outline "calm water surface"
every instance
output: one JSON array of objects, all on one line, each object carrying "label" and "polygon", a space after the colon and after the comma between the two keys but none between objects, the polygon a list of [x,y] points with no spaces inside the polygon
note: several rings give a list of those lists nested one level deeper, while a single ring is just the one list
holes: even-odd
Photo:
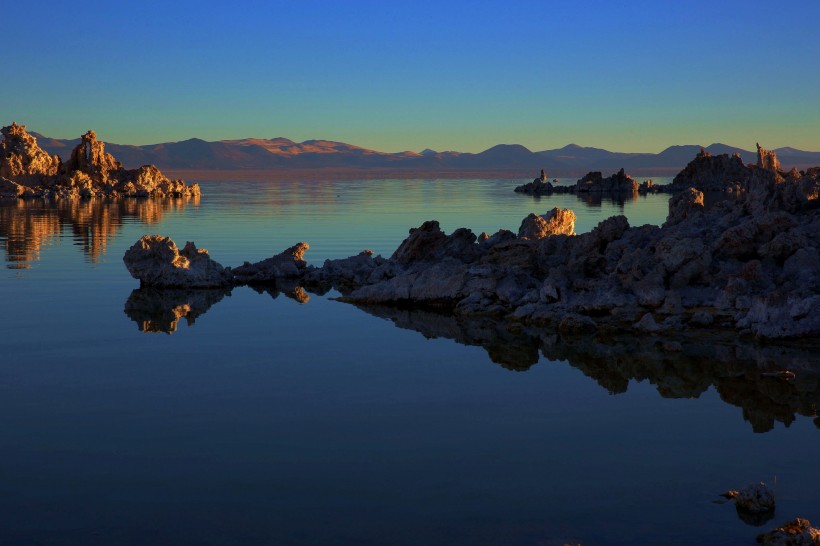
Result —
[{"label": "calm water surface", "polygon": [[[153,296],[140,290],[120,261],[125,250],[145,233],[169,234],[180,244],[191,239],[226,266],[268,257],[299,241],[310,242],[309,263],[347,256],[368,248],[388,256],[412,227],[436,218],[447,233],[460,226],[491,233],[502,227],[516,230],[525,214],[569,207],[578,214],[577,230],[584,233],[612,214],[625,214],[633,225],[663,222],[667,196],[649,196],[623,202],[585,202],[571,195],[537,199],[512,193],[512,180],[390,180],[297,182],[241,181],[204,182],[200,203],[0,204],[0,239],[6,267],[0,269],[0,424],[0,544],[42,545],[243,544],[483,544],[537,545],[582,544],[752,544],[759,529],[739,519],[732,505],[713,504],[719,493],[760,480],[775,485],[778,511],[765,528],[799,515],[820,524],[820,432],[814,415],[818,384],[762,378],[755,366],[759,353],[703,345],[703,356],[667,357],[648,346],[574,346],[554,342],[550,332],[511,333],[494,325],[388,310],[364,311],[312,293],[306,299],[242,288],[208,295],[200,308],[185,294]],[[817,359],[805,358],[805,367],[820,367]]]}]

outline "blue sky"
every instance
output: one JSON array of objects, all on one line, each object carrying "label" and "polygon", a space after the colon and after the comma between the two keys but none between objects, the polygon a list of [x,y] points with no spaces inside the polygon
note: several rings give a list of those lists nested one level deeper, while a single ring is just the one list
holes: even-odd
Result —
[{"label": "blue sky", "polygon": [[755,0],[710,2],[511,1],[499,2],[300,1],[282,2],[40,2],[32,0],[3,5],[3,49],[0,55],[0,123],[19,122],[49,136],[72,138],[91,128],[109,142],[143,144],[198,137],[210,140],[247,137],[338,140],[385,151],[433,149],[479,151],[499,143],[519,143],[538,151],[572,143],[615,150],[657,152],[670,145],[720,142],[751,149],[758,140],[765,146],[820,150],[820,2],[813,0],[774,3]]}]

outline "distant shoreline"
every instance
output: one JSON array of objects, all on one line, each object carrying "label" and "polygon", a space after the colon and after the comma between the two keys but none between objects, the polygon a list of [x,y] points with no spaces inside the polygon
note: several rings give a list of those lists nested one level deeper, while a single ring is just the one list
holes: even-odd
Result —
[{"label": "distant shoreline", "polygon": [[[390,178],[399,179],[488,179],[492,178],[522,180],[531,180],[535,173],[528,169],[477,170],[463,171],[444,170],[434,171],[386,168],[350,169],[327,168],[319,169],[163,169],[169,176],[191,180],[235,180],[260,179],[339,180],[370,179]],[[629,173],[641,178],[673,177],[680,169],[670,168],[668,169],[636,169]],[[549,175],[552,178],[580,178],[590,171],[581,173]]]}]

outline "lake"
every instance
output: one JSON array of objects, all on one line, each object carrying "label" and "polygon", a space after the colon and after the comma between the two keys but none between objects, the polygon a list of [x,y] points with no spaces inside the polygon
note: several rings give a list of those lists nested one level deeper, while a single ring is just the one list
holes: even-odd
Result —
[{"label": "lake", "polygon": [[[124,251],[144,234],[168,234],[181,246],[190,239],[225,266],[266,258],[301,240],[310,243],[309,264],[370,250],[388,257],[412,227],[436,218],[447,233],[462,226],[490,234],[503,227],[515,231],[527,213],[570,207],[577,213],[576,231],[585,232],[610,215],[625,214],[632,225],[664,222],[668,195],[652,195],[619,201],[562,195],[535,198],[513,193],[516,180],[262,180],[237,178],[202,182],[201,201],[37,202],[0,204],[0,244],[5,250],[0,286],[4,312],[0,321],[0,544],[45,545],[241,544],[246,545],[495,545],[754,544],[754,535],[799,515],[820,525],[819,357],[791,348],[749,346],[701,338],[679,354],[662,351],[660,339],[565,340],[550,332],[511,329],[484,319],[465,319],[385,308],[360,309],[323,295],[242,287],[193,295],[142,291],[121,262]],[[776,515],[768,521],[745,521],[717,495],[762,480],[774,488],[778,501]],[[791,382],[760,373],[786,359],[806,369]]]}]

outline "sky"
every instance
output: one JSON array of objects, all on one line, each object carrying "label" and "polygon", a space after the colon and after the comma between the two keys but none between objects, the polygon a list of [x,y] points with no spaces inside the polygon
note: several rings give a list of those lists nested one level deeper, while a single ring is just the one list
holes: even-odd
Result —
[{"label": "sky", "polygon": [[28,0],[3,3],[3,44],[0,53],[0,125],[15,121],[54,138],[75,138],[90,128],[103,140],[126,145],[197,139],[276,138],[337,140],[388,152],[426,149],[478,152],[499,143],[520,143],[534,151],[558,148],[570,143],[627,152],[658,152],[671,145],[724,143],[747,149],[788,146],[820,152],[820,1],[596,1],[378,1],[360,0],[310,1],[88,1],[73,3]]}]

